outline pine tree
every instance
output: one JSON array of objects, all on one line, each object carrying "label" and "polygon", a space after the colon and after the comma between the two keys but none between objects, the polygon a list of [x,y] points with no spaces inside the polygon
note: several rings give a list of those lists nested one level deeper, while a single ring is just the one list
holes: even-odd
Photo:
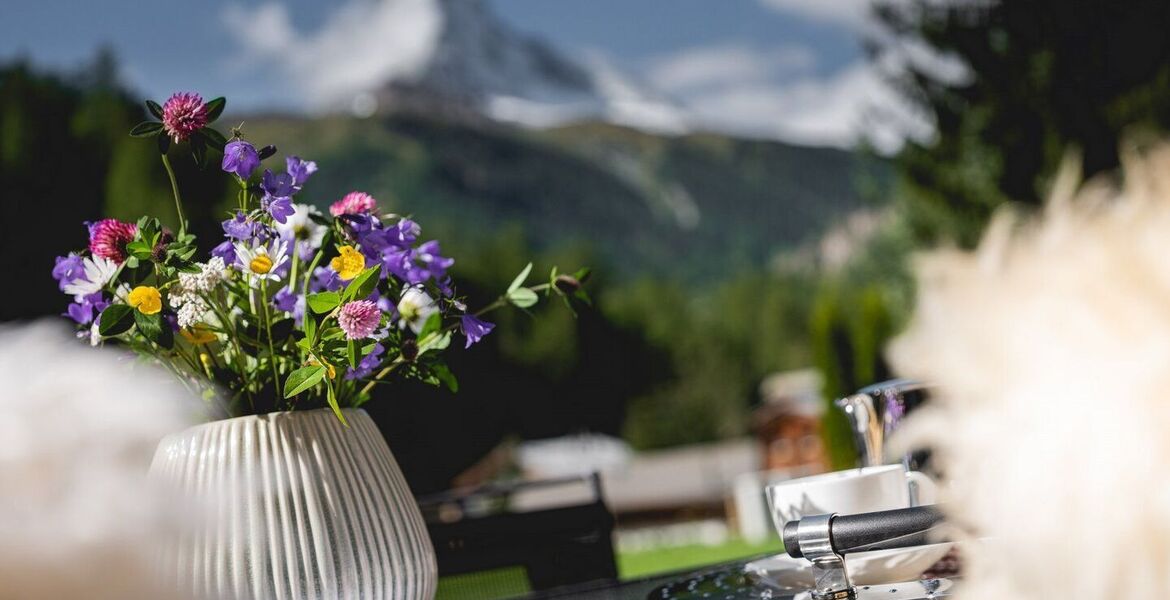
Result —
[{"label": "pine tree", "polygon": [[874,10],[883,30],[871,43],[873,56],[883,61],[916,45],[959,61],[966,67],[967,77],[942,77],[937,70],[915,62],[890,75],[895,88],[937,128],[937,139],[927,144],[909,143],[896,158],[903,195],[916,236],[926,242],[948,237],[968,246],[975,241],[993,210],[1007,202],[1027,207],[1039,204],[1064,153],[1072,149],[1080,154],[1083,174],[1088,177],[1117,168],[1121,146],[1145,131],[1165,131],[1170,120],[1170,2],[1095,0],[1017,0],[994,2],[940,2],[925,0],[880,3]]}]

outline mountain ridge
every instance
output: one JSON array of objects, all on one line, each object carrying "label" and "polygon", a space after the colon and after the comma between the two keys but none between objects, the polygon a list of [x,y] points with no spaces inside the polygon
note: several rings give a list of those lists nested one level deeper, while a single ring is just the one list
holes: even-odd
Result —
[{"label": "mountain ridge", "polygon": [[414,110],[473,120],[478,117],[533,127],[546,127],[583,119],[599,119],[654,131],[682,132],[688,129],[680,108],[598,57],[577,60],[543,38],[515,30],[503,22],[481,0],[434,0],[442,19],[428,59],[413,74],[396,77],[371,92],[375,107],[391,111]]},{"label": "mountain ridge", "polygon": [[577,245],[589,246],[621,276],[650,275],[695,282],[719,280],[738,270],[767,267],[773,257],[814,239],[845,215],[873,205],[858,189],[867,178],[880,189],[890,177],[883,161],[852,152],[765,140],[744,140],[712,133],[660,135],[608,123],[582,122],[546,129],[521,128],[494,122],[469,123],[406,111],[361,120],[340,116],[321,118],[253,116],[247,120],[250,139],[291,150],[322,165],[321,172],[303,196],[322,207],[353,188],[368,191],[383,200],[389,210],[411,212],[425,225],[438,224],[461,235],[484,236],[517,224],[538,251]]}]

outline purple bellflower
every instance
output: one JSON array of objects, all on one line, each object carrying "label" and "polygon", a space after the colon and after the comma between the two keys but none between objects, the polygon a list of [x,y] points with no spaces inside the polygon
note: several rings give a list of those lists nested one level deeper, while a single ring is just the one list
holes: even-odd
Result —
[{"label": "purple bellflower", "polygon": [[221,167],[223,171],[236,174],[241,180],[247,180],[259,165],[261,161],[255,148],[252,144],[242,140],[233,140],[225,145]]},{"label": "purple bellflower", "polygon": [[466,338],[466,342],[465,349],[478,342],[487,335],[494,329],[495,325],[470,314],[464,314],[461,318],[461,329]]}]

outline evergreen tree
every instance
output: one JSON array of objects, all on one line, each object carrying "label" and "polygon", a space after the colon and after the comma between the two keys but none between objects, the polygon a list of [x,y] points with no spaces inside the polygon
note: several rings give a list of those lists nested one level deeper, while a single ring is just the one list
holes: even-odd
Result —
[{"label": "evergreen tree", "polygon": [[872,52],[880,61],[918,46],[960,61],[968,72],[966,77],[945,77],[927,65],[913,62],[892,75],[894,86],[936,126],[937,136],[930,144],[909,143],[896,158],[902,184],[901,189],[916,236],[925,242],[949,237],[969,246],[976,240],[992,211],[1001,204],[1037,205],[1045,195],[1050,178],[1068,149],[1079,151],[1085,177],[1113,170],[1119,165],[1119,148],[1136,130],[1162,131],[1170,121],[1170,3],[1149,1],[1088,0],[1034,0],[946,2],[903,0],[880,3],[875,10],[883,31],[872,43]]}]

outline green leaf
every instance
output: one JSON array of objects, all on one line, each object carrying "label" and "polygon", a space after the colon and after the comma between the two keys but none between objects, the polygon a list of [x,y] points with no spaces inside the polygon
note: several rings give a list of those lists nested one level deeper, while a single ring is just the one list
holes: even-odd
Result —
[{"label": "green leaf", "polygon": [[227,142],[226,138],[218,131],[209,127],[205,127],[200,130],[206,139],[208,145],[222,153]]},{"label": "green leaf", "polygon": [[306,337],[305,339],[309,341],[309,345],[306,346],[306,351],[311,347],[311,343],[315,341],[317,326],[316,318],[314,317],[312,312],[309,312],[303,316],[303,323],[302,327]]},{"label": "green leaf", "polygon": [[133,311],[135,325],[137,326],[139,332],[147,339],[156,343],[160,346],[168,349],[173,347],[173,333],[169,325],[163,322],[161,318],[161,313],[157,313],[150,315],[145,314],[137,310]]},{"label": "green leaf", "polygon": [[509,292],[507,296],[508,300],[514,305],[520,308],[527,308],[536,304],[539,300],[538,294],[527,288],[518,288]]},{"label": "green leaf", "polygon": [[163,120],[163,111],[161,106],[157,103],[151,100],[146,100],[145,103],[150,113],[159,120]]},{"label": "green leaf", "polygon": [[138,267],[134,268],[130,266],[130,261],[129,257],[124,267],[120,272],[118,276],[118,280],[129,284],[133,287],[144,280],[148,276],[152,274],[154,270],[153,264],[147,261],[140,261]]},{"label": "green leaf", "polygon": [[198,130],[190,136],[189,141],[193,156],[196,163],[201,168],[206,166],[206,150],[207,148],[205,139]]},{"label": "green leaf", "polygon": [[205,109],[208,123],[213,122],[219,118],[225,108],[226,100],[224,97],[218,97],[209,101],[205,105]]},{"label": "green leaf", "polygon": [[187,248],[180,251],[173,252],[172,254],[177,257],[182,261],[186,261],[190,260],[197,251],[196,247],[192,246]]},{"label": "green leaf", "polygon": [[114,336],[126,332],[135,322],[131,313],[136,311],[130,306],[123,304],[110,304],[101,314],[99,318],[99,334],[103,336]]},{"label": "green leaf", "polygon": [[533,267],[533,265],[530,261],[527,265],[513,281],[507,289],[505,294],[509,296],[521,286],[527,278]]},{"label": "green leaf", "polygon": [[446,331],[441,333],[434,333],[420,340],[418,344],[419,352],[418,350],[419,357],[426,352],[434,350],[441,350],[445,349],[449,346],[452,336],[451,331]]},{"label": "green leaf", "polygon": [[350,367],[356,369],[359,360],[361,356],[361,352],[358,346],[357,340],[350,339],[347,343],[347,356]]},{"label": "green leaf", "polygon": [[443,364],[436,364],[431,366],[431,369],[434,375],[444,384],[447,389],[453,393],[457,393],[459,388],[457,379],[447,366]]},{"label": "green leaf", "polygon": [[439,330],[441,326],[441,315],[438,311],[430,315],[419,332],[418,339],[423,339]]},{"label": "green leaf", "polygon": [[311,294],[305,298],[308,306],[314,313],[323,314],[333,310],[339,305],[341,300],[340,295],[336,292],[326,292]]},{"label": "green leaf", "polygon": [[326,367],[323,365],[312,365],[297,369],[291,373],[286,379],[284,386],[284,398],[289,398],[306,390],[321,381],[324,377],[326,373]]},{"label": "green leaf", "polygon": [[171,140],[164,131],[159,133],[156,139],[158,147],[160,154],[167,154],[169,150],[171,144]]},{"label": "green leaf", "polygon": [[342,300],[347,301],[357,299],[364,299],[370,295],[374,290],[378,282],[381,269],[381,265],[377,265],[358,274],[347,286],[342,295]]},{"label": "green leaf", "polygon": [[332,385],[327,385],[327,400],[334,413],[344,426],[348,427],[348,424],[338,404],[335,392]]},{"label": "green leaf", "polygon": [[148,260],[152,258],[153,252],[152,246],[144,240],[134,240],[126,245],[127,252],[140,260]]},{"label": "green leaf", "polygon": [[585,267],[576,271],[573,276],[579,282],[583,284],[590,278],[592,272],[590,268]]},{"label": "green leaf", "polygon": [[574,297],[586,305],[592,306],[591,298],[589,296],[583,289],[579,289],[574,292]]},{"label": "green leaf", "polygon": [[148,137],[160,133],[163,129],[162,123],[151,121],[145,121],[134,126],[130,132],[130,136],[135,137]]}]

